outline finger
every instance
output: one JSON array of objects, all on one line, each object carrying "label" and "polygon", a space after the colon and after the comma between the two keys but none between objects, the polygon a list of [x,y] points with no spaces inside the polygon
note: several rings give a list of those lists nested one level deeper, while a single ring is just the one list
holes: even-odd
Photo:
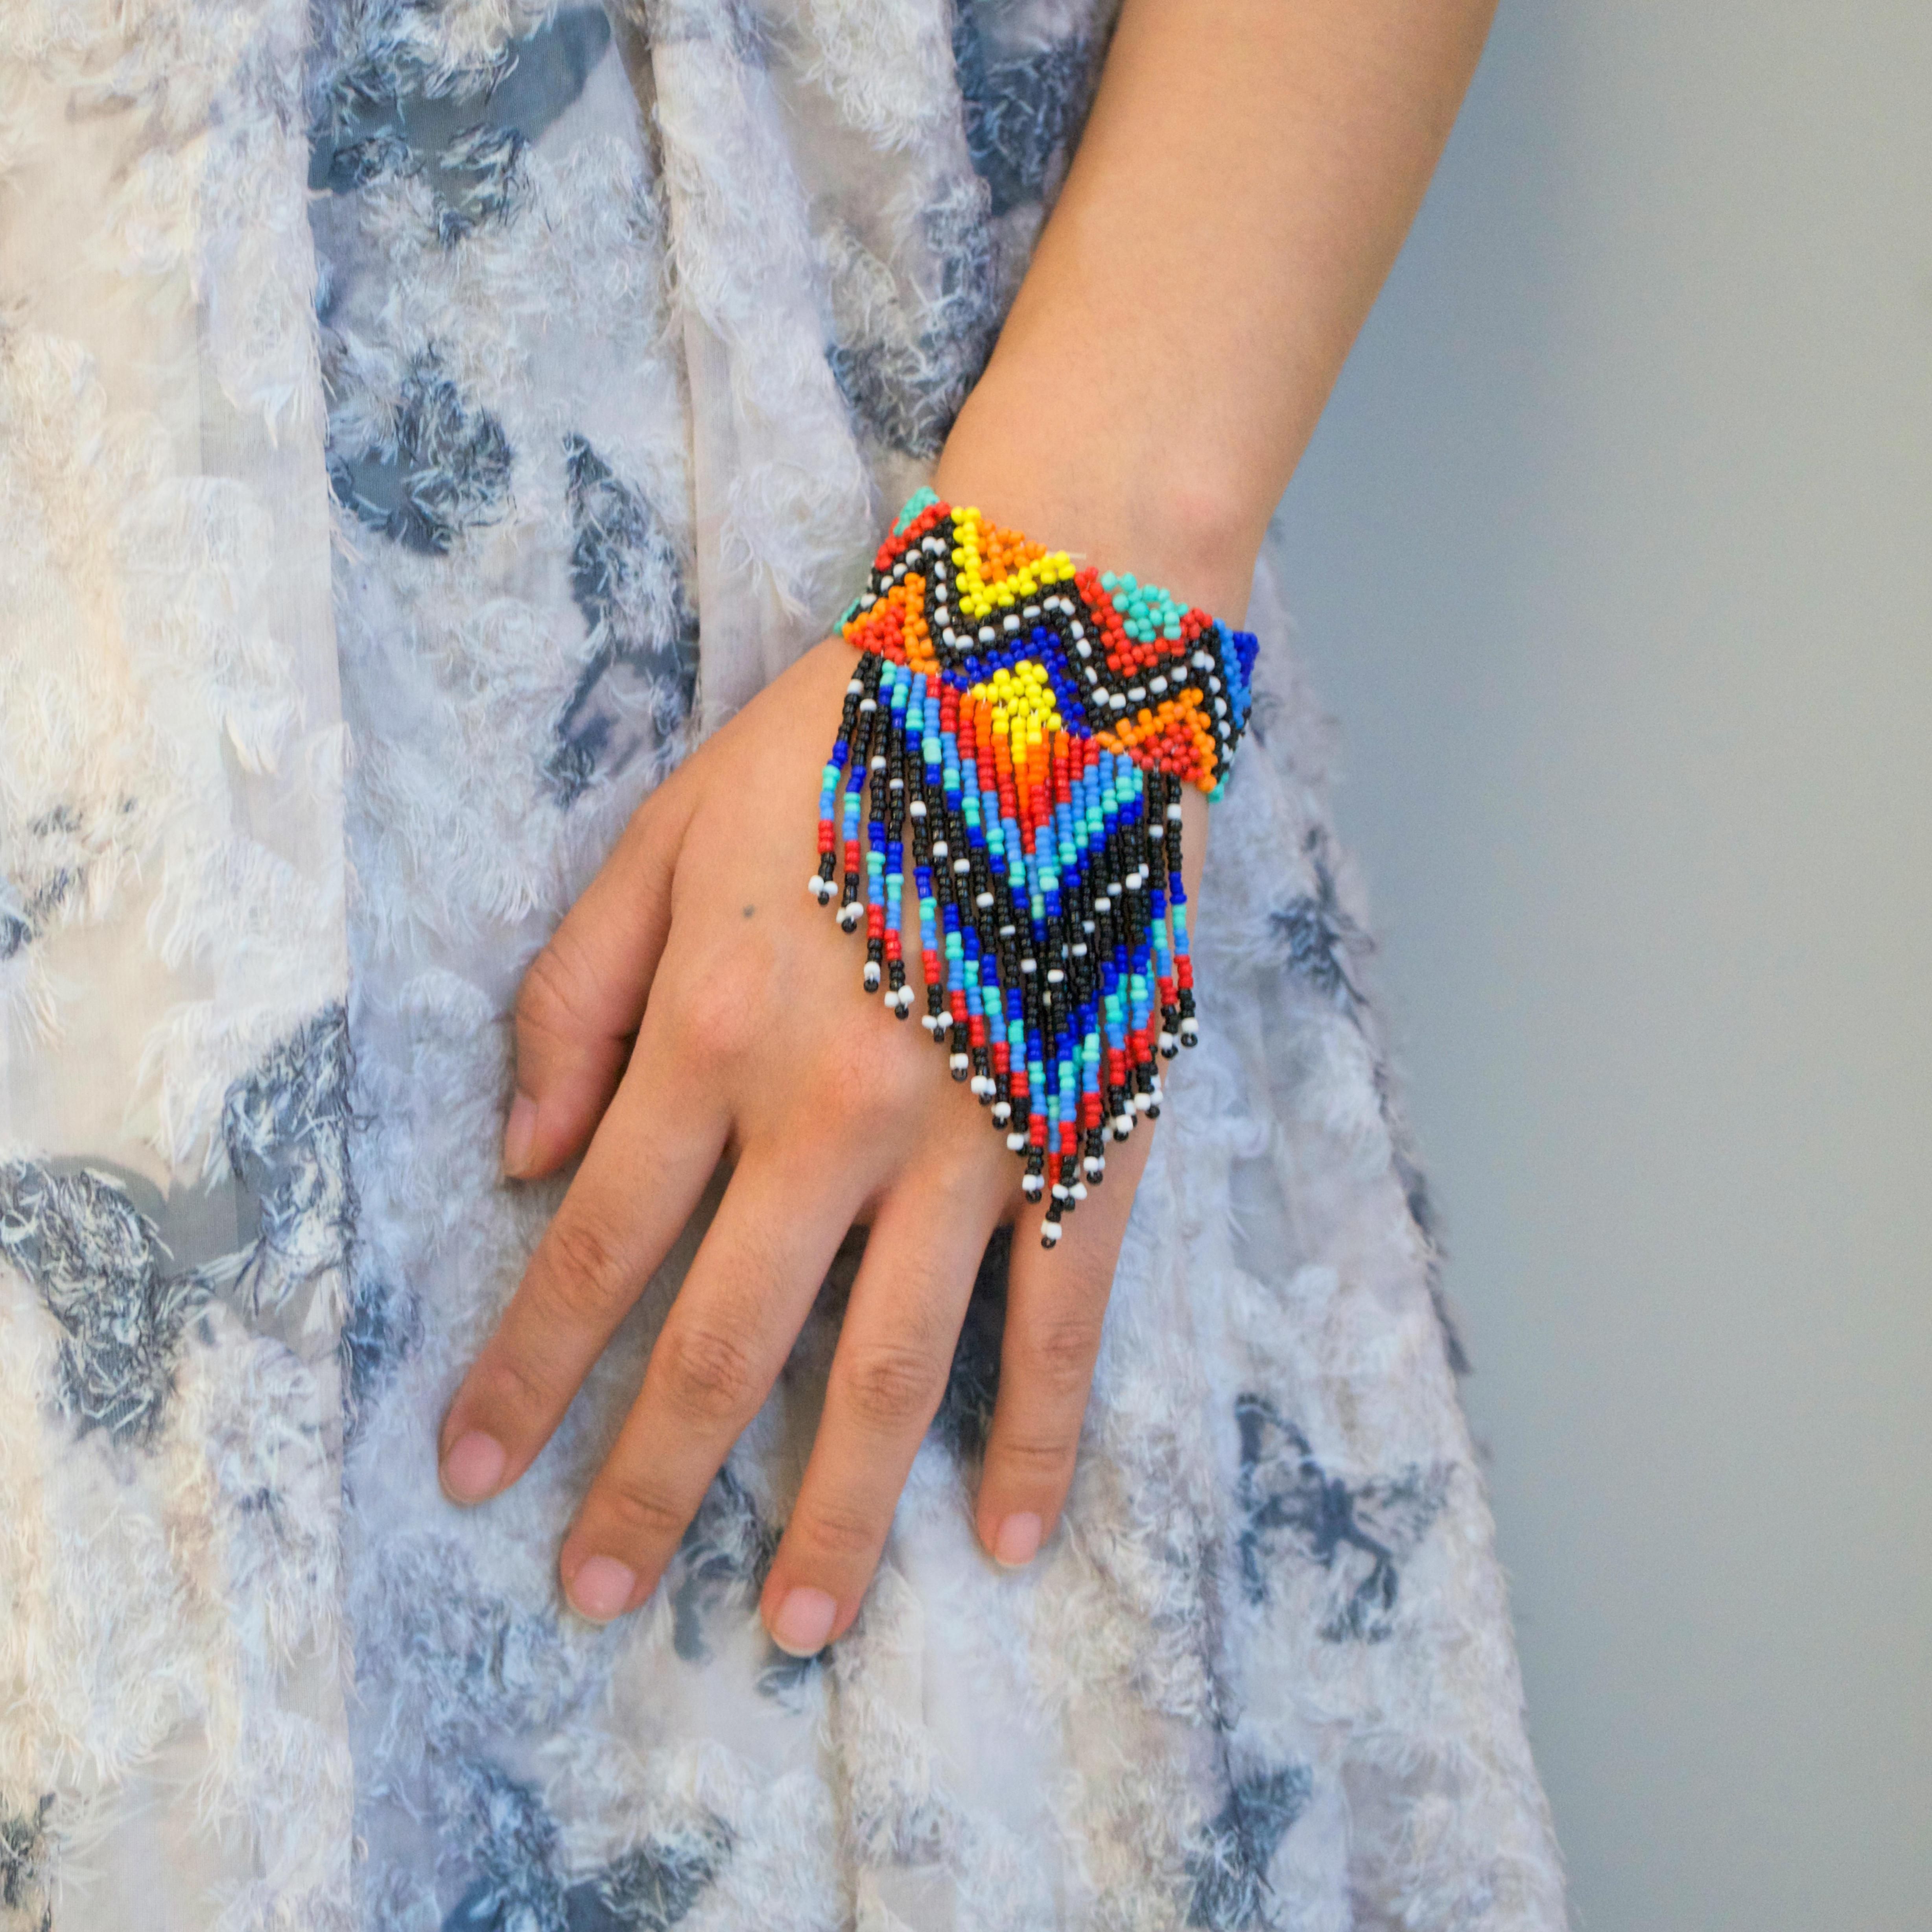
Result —
[{"label": "finger", "polygon": [[[460,1503],[480,1502],[518,1479],[548,1439],[590,1368],[688,1221],[723,1151],[729,1122],[722,1097],[668,1069],[676,1063],[643,1056],[610,1108],[500,1324],[470,1370],[446,1415],[440,1436],[440,1467],[445,1492]],[[652,1044],[647,1027],[640,1055]]]},{"label": "finger", "polygon": [[761,1612],[775,1642],[793,1654],[812,1654],[850,1626],[878,1562],[909,1470],[942,1396],[977,1268],[997,1220],[1006,1176],[994,1171],[986,1182],[962,1186],[909,1183],[890,1196],[876,1216],[850,1298],[830,1374],[824,1412],[799,1496],[761,1597]]},{"label": "finger", "polygon": [[502,1166],[510,1177],[530,1179],[549,1173],[584,1147],[616,1091],[669,930],[675,862],[697,792],[673,776],[638,808],[603,867],[570,910],[525,974],[516,1004],[516,1088],[503,1137]]},{"label": "finger", "polygon": [[651,1354],[642,1389],[560,1552],[559,1571],[572,1606],[593,1621],[604,1622],[640,1604],[654,1588],[730,1447],[762,1405],[786,1358],[861,1201],[858,1184],[844,1174],[824,1142],[746,1151]]},{"label": "finger", "polygon": [[1106,1185],[1092,1189],[1052,1250],[1039,1244],[1037,1213],[1024,1216],[1014,1235],[1001,1352],[1000,1379],[976,1508],[976,1529],[984,1546],[1004,1566],[1019,1567],[1030,1562],[1055,1526],[1071,1482],[1108,1297],[1136,1184],[1146,1160],[1151,1124],[1144,1121],[1127,1143],[1108,1155]]}]

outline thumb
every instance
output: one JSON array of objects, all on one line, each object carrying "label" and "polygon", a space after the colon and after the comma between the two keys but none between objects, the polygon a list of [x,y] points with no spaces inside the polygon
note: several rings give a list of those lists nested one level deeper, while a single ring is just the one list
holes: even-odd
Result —
[{"label": "thumb", "polygon": [[515,1089],[503,1139],[504,1173],[520,1179],[541,1178],[583,1149],[610,1102],[622,1075],[670,927],[672,884],[677,855],[698,789],[680,770],[638,808],[608,860],[526,970],[515,1006]]}]

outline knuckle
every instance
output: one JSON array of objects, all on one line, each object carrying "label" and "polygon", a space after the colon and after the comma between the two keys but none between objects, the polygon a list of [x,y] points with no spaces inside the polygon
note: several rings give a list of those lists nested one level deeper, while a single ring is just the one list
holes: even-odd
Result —
[{"label": "knuckle", "polygon": [[693,1064],[707,1067],[731,1064],[743,1057],[759,1033],[762,992],[754,976],[741,965],[716,963],[682,990],[675,1024],[684,1055]]},{"label": "knuckle", "polygon": [[1041,1486],[1062,1488],[1075,1461],[1078,1447],[1077,1431],[1063,1434],[1001,1432],[996,1428],[988,1452],[988,1466],[1030,1489]]},{"label": "knuckle", "polygon": [[[559,1393],[554,1382],[528,1357],[502,1352],[499,1346],[477,1363],[464,1392],[463,1408],[479,1420],[488,1419],[500,1433],[519,1434],[537,1425],[558,1405]],[[506,1431],[501,1426],[506,1420],[513,1426]]]},{"label": "knuckle", "polygon": [[566,922],[532,962],[519,988],[514,1014],[519,1030],[553,1036],[586,1031],[592,974],[581,942]]},{"label": "knuckle", "polygon": [[814,1502],[799,1513],[788,1532],[807,1554],[843,1567],[872,1558],[883,1543],[888,1525],[852,1504],[826,1500]]},{"label": "knuckle", "polygon": [[938,1399],[944,1372],[944,1365],[921,1350],[899,1345],[875,1344],[854,1350],[839,1379],[842,1402],[857,1419],[874,1428],[890,1430],[922,1425]]},{"label": "knuckle", "polygon": [[755,1390],[752,1364],[741,1344],[713,1329],[683,1323],[666,1327],[652,1358],[667,1396],[684,1412],[706,1420],[726,1421],[747,1409]]},{"label": "knuckle", "polygon": [[590,1496],[585,1514],[596,1516],[600,1528],[607,1529],[632,1551],[679,1540],[692,1512],[634,1471],[606,1469]]},{"label": "knuckle", "polygon": [[561,1214],[548,1232],[547,1264],[534,1283],[544,1314],[572,1324],[601,1317],[621,1286],[624,1270],[621,1246],[614,1234],[596,1216],[580,1210]]},{"label": "knuckle", "polygon": [[[932,1091],[930,1054],[919,1054],[908,1050],[914,1043],[896,1028],[889,1030],[868,1023],[842,1035],[838,1043],[836,1070],[828,1084],[851,1109],[860,1110],[874,1119],[902,1115],[923,1104]],[[916,1037],[922,1044],[926,1036],[921,1032]]]},{"label": "knuckle", "polygon": [[1089,1386],[1100,1340],[1100,1325],[1097,1320],[1085,1316],[1064,1316],[1043,1322],[1025,1336],[1020,1346],[1024,1377],[1046,1397],[1058,1402],[1084,1399]]}]

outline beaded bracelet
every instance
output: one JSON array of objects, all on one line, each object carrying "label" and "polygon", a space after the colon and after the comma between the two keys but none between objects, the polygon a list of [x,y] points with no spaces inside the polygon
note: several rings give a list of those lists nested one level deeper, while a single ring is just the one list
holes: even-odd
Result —
[{"label": "beaded bracelet", "polygon": [[866,928],[864,985],[903,1021],[914,1003],[901,939],[906,826],[910,823],[927,1028],[1024,1162],[1022,1189],[1033,1201],[1052,1190],[1041,1238],[1057,1244],[1062,1220],[1103,1176],[1105,1131],[1124,1140],[1140,1113],[1157,1118],[1162,1088],[1155,1062],[1198,1038],[1181,852],[1181,784],[1217,796],[1249,716],[1256,641],[1131,576],[1100,573],[922,490],[910,500],[876,556],[868,589],[846,612],[842,634],[862,654],[821,782],[818,868],[808,889],[848,932]]}]

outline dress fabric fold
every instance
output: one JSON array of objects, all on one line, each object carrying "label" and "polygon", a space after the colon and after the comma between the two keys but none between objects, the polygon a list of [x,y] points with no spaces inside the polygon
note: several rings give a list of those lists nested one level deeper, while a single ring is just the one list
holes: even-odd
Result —
[{"label": "dress fabric fold", "polygon": [[434,1467],[436,1421],[561,1196],[498,1176],[518,980],[640,801],[693,746],[836,623],[982,365],[1077,139],[1111,26],[1107,0],[13,0],[0,25],[0,1927],[75,1932],[737,1932],[737,1929],[1556,1928],[1563,1902],[1430,1224],[1370,998],[1360,892],[1327,816],[1324,720],[1290,656],[1274,549],[1257,572],[1256,724],[1216,820],[1195,930],[1203,1044],[1182,1059],[1132,1221],[1066,1522],[1036,1564],[1010,1576],[978,1550],[970,1505],[995,1382],[1006,1257],[995,1243],[859,1625],[820,1660],[794,1662],[764,1639],[755,1599],[802,1472],[860,1237],[848,1243],[786,1367],[646,1609],[601,1631],[562,1609],[554,1573],[560,1531],[620,1424],[706,1214],[647,1290],[530,1475],[478,1511],[446,1503]]}]

